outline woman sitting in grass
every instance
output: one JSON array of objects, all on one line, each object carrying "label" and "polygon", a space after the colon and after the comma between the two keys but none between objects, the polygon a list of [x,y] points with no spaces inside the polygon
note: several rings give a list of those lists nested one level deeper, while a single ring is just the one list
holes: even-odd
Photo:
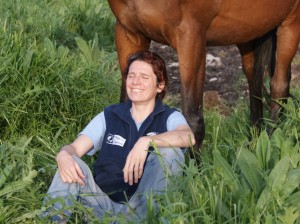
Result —
[{"label": "woman sitting in grass", "polygon": [[[100,220],[106,215],[112,216],[122,213],[130,220],[144,220],[147,216],[147,195],[163,193],[170,175],[180,175],[182,171],[182,165],[185,159],[181,148],[186,148],[194,144],[194,136],[182,114],[178,111],[162,104],[162,100],[165,96],[167,84],[167,75],[164,61],[157,55],[148,51],[144,51],[131,56],[128,61],[126,84],[127,95],[129,99],[127,102],[109,106],[89,123],[74,142],[63,147],[56,157],[58,168],[44,203],[53,198],[63,197],[66,206],[70,206],[75,199],[81,202],[84,206],[92,208],[94,213]],[[68,219],[72,212],[57,201],[43,215],[51,215],[53,221],[63,222]],[[80,159],[85,153],[92,155],[98,151],[98,157],[94,164],[94,176],[91,172],[87,164]],[[62,215],[57,215],[59,210],[63,211]]]}]

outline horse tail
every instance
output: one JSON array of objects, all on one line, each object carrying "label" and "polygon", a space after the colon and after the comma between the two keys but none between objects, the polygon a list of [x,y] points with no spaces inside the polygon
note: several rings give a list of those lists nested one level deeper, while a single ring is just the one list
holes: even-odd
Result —
[{"label": "horse tail", "polygon": [[256,86],[258,86],[262,89],[262,93],[268,102],[270,101],[270,95],[268,89],[264,84],[264,79],[271,79],[274,73],[275,68],[276,56],[276,52],[277,38],[276,34],[277,28],[275,28],[267,33],[263,36],[259,38],[255,41],[255,49],[254,76],[254,80],[256,80]]},{"label": "horse tail", "polygon": [[275,60],[276,48],[277,38],[276,34],[277,28],[275,28],[263,36],[257,39],[255,43],[256,46],[255,51],[255,59],[256,57],[255,64],[255,70],[256,70],[258,74],[265,76],[272,77],[274,72],[275,66]]}]

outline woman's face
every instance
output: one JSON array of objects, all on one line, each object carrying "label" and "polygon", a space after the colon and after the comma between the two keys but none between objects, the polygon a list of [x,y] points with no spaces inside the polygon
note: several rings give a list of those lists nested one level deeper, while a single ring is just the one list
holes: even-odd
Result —
[{"label": "woman's face", "polygon": [[126,81],[126,86],[127,94],[130,100],[135,103],[140,102],[148,102],[154,100],[155,100],[156,95],[162,91],[165,85],[162,83],[158,85],[157,82],[157,78],[153,71],[152,66],[149,64],[143,61],[137,61],[139,60],[135,61],[130,65]]}]

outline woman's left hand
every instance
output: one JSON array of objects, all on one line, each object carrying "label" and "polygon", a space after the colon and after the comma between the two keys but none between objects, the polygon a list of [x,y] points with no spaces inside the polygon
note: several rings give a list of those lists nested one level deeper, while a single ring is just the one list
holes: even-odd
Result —
[{"label": "woman's left hand", "polygon": [[149,144],[151,140],[149,137],[141,137],[136,143],[128,155],[126,161],[123,171],[124,175],[124,180],[125,182],[130,184],[131,185],[138,182],[138,179],[142,177],[143,170],[148,151],[149,147]]}]

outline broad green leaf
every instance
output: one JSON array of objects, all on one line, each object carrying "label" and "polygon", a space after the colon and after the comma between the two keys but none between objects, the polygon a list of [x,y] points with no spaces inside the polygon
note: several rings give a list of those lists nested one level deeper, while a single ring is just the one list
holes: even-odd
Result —
[{"label": "broad green leaf", "polygon": [[286,201],[287,204],[297,207],[297,208],[300,213],[300,191],[297,191],[297,192],[291,195],[290,196]]},{"label": "broad green leaf", "polygon": [[271,197],[271,190],[269,186],[267,184],[259,197],[256,205],[256,209],[260,210],[259,211],[264,209],[264,207],[268,204]]},{"label": "broad green leaf", "polygon": [[278,161],[281,157],[280,155],[282,150],[282,148],[286,148],[285,144],[285,140],[284,135],[281,129],[279,128],[272,133],[272,134],[270,138],[270,143],[273,150],[271,157],[272,157],[274,162]]},{"label": "broad green leaf", "polygon": [[289,197],[292,192],[294,192],[295,189],[300,187],[300,168],[295,169],[291,170],[287,173],[286,177],[282,190],[283,190],[283,194],[285,197]]},{"label": "broad green leaf", "polygon": [[270,139],[272,147],[276,147],[280,149],[283,141],[284,141],[283,134],[282,130],[279,128],[277,129],[273,132],[271,137]]},{"label": "broad green leaf", "polygon": [[258,161],[253,153],[252,153],[248,150],[244,148],[241,148],[237,158],[237,163],[239,166],[243,175],[246,179],[250,185],[255,195],[258,195],[261,191],[264,186],[264,181],[263,179],[262,172],[259,168]]},{"label": "broad green leaf", "polygon": [[25,69],[28,69],[29,68],[32,61],[33,54],[33,50],[28,50],[24,56],[23,59],[22,63],[22,67]]},{"label": "broad green leaf", "polygon": [[289,167],[289,161],[288,157],[284,157],[277,163],[271,172],[267,179],[267,184],[271,187],[272,191],[277,191],[281,190],[286,179],[286,177]]},{"label": "broad green leaf", "polygon": [[283,209],[285,209],[285,214],[283,215],[279,215],[278,218],[285,224],[294,224],[296,220],[299,216],[299,214],[296,209],[295,207],[288,207]]},{"label": "broad green leaf", "polygon": [[99,14],[102,8],[103,8],[103,4],[101,3],[100,3],[96,5],[95,9],[95,13],[98,14]]},{"label": "broad green leaf", "polygon": [[1,68],[2,69],[6,68],[4,67],[10,65],[15,60],[17,56],[17,53],[15,52],[13,52],[8,54],[4,57],[0,57],[1,65],[2,65]]},{"label": "broad green leaf", "polygon": [[240,183],[237,176],[234,172],[229,164],[221,155],[219,151],[214,151],[214,156],[215,162],[214,166],[218,174],[222,176],[224,178],[224,182],[229,186],[234,193],[240,192],[241,190]]},{"label": "broad green leaf", "polygon": [[257,202],[256,208],[260,210],[262,210],[269,202],[272,197],[272,193],[275,192],[279,192],[280,188],[281,190],[285,181],[287,172],[289,167],[289,161],[287,157],[284,157],[276,164],[274,168],[271,172],[269,176],[267,178],[267,184],[261,194]]},{"label": "broad green leaf", "polygon": [[58,57],[61,64],[66,65],[68,62],[69,64],[70,59],[68,58],[69,52],[69,48],[61,46],[59,46],[58,51]]},{"label": "broad green leaf", "polygon": [[54,45],[51,40],[47,37],[44,40],[44,46],[48,55],[53,59],[55,58],[56,54],[56,49]]},{"label": "broad green leaf", "polygon": [[256,151],[256,156],[259,162],[260,168],[267,170],[269,167],[269,163],[271,156],[271,152],[270,141],[268,135],[266,131],[263,131],[259,137],[257,142]]},{"label": "broad green leaf", "polygon": [[216,204],[217,207],[216,210],[217,211],[224,217],[226,217],[227,220],[230,220],[232,218],[230,212],[230,211],[226,205],[222,200],[222,198],[218,198],[218,200]]},{"label": "broad green leaf", "polygon": [[93,42],[92,49],[91,57],[93,61],[93,62],[97,62],[98,58],[99,60],[100,49],[99,51],[98,40],[98,36],[96,32]]},{"label": "broad green leaf", "polygon": [[7,178],[12,170],[13,170],[14,167],[15,169],[15,164],[8,164],[2,171],[1,169],[0,178],[0,187],[6,183]]},{"label": "broad green leaf", "polygon": [[82,55],[86,62],[92,62],[92,50],[90,46],[81,38],[77,37],[78,38],[75,38],[77,44],[82,54]]}]

